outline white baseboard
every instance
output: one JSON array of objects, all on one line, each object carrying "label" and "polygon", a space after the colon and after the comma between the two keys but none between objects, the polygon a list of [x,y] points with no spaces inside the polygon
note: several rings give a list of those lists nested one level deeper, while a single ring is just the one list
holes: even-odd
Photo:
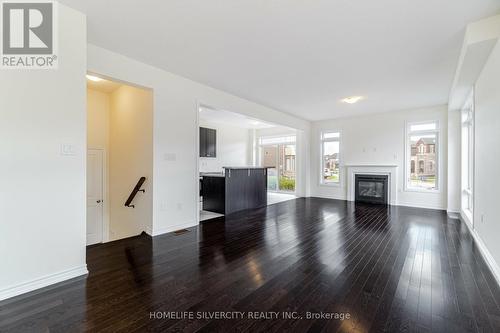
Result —
[{"label": "white baseboard", "polygon": [[193,227],[198,225],[198,222],[194,221],[196,222],[190,222],[176,225],[158,228],[145,230],[151,236],[156,236],[168,233],[182,229]]},{"label": "white baseboard", "polygon": [[348,201],[344,195],[313,195],[310,197],[314,198],[318,198],[331,199],[335,200]]},{"label": "white baseboard", "polygon": [[458,211],[452,211],[448,210],[447,213],[448,217],[452,219],[460,219],[460,212]]},{"label": "white baseboard", "polygon": [[84,275],[88,274],[87,265],[82,266],[71,269],[57,273],[44,276],[40,278],[29,281],[0,290],[0,301],[42,288],[61,282]]},{"label": "white baseboard", "polygon": [[474,239],[480,251],[480,252],[491,271],[498,285],[500,286],[500,267],[491,254],[482,240],[480,236],[473,227],[470,223],[467,218],[460,214],[461,219],[467,227]]},{"label": "white baseboard", "polygon": [[144,231],[150,236],[153,236],[153,231],[151,226],[147,226]]},{"label": "white baseboard", "polygon": [[395,205],[397,206],[410,207],[415,208],[419,208],[437,210],[445,210],[447,209],[441,206],[428,205],[422,204],[416,204],[403,202],[399,202]]},{"label": "white baseboard", "polygon": [[[405,202],[397,202],[395,206],[399,206],[416,208],[420,208],[438,210],[445,210],[447,209],[441,206],[426,205],[409,203]],[[322,198],[327,199],[332,199],[345,201],[354,202],[353,200],[348,200],[345,196],[341,195],[335,196],[337,195],[313,195],[312,197]]]}]

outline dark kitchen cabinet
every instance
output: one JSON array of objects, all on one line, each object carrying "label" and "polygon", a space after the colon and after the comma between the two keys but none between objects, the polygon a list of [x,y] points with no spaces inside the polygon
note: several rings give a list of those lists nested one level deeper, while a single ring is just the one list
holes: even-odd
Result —
[{"label": "dark kitchen cabinet", "polygon": [[200,157],[211,157],[215,158],[216,156],[216,130],[202,127],[200,127]]}]

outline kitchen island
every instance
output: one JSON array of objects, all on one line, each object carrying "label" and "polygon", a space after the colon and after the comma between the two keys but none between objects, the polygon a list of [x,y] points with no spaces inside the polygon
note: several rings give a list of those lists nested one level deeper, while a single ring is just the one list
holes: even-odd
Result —
[{"label": "kitchen island", "polygon": [[242,210],[263,207],[267,205],[267,169],[260,167],[224,167],[223,173],[203,173],[199,176],[202,178],[202,184],[203,210],[214,212],[227,215]]}]

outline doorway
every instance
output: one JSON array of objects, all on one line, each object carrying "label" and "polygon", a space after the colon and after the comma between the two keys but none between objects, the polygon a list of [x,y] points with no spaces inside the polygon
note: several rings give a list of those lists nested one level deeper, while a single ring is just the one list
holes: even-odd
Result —
[{"label": "doorway", "polygon": [[87,245],[91,245],[103,242],[104,209],[103,203],[104,185],[104,151],[100,149],[89,149],[87,156]]},{"label": "doorway", "polygon": [[[139,235],[144,231],[152,233],[153,135],[153,94],[152,90],[89,74],[87,78],[87,237],[87,245],[111,241]],[[136,187],[140,182],[140,189],[136,192]],[[127,200],[133,195],[132,201]]]},{"label": "doorway", "polygon": [[[294,137],[283,137],[281,138],[261,138],[261,162],[261,166],[268,168],[268,191],[282,193],[295,193],[296,189],[296,145]],[[270,143],[270,141],[288,141],[290,142],[278,143]]]}]

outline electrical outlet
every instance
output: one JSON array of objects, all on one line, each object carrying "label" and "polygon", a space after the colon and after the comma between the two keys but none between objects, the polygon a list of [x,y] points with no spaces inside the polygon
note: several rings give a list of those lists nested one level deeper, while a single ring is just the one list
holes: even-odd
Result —
[{"label": "electrical outlet", "polygon": [[481,223],[484,223],[484,214],[481,214],[480,220],[481,218]]},{"label": "electrical outlet", "polygon": [[163,157],[164,161],[168,161],[171,162],[176,161],[177,157],[178,156],[174,153],[164,153]]}]

